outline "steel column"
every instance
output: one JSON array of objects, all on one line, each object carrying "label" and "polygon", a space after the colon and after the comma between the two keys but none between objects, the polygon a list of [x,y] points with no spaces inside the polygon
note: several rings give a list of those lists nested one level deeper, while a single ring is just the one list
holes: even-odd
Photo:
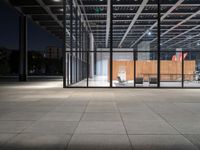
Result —
[{"label": "steel column", "polygon": [[133,54],[134,56],[134,87],[136,87],[136,82],[135,84],[136,78],[136,62],[137,56],[136,58],[137,52],[135,49]]},{"label": "steel column", "polygon": [[70,6],[70,84],[74,83],[72,81],[72,71],[73,73],[72,66],[72,62],[73,48],[73,0],[69,0]]},{"label": "steel column", "polygon": [[20,24],[19,29],[20,27],[19,48],[20,57],[19,64],[19,81],[27,81],[28,71],[28,67],[27,63],[28,59],[27,54],[28,56],[27,41],[27,18],[26,16],[21,14],[20,19]]},{"label": "steel column", "polygon": [[113,79],[112,78],[113,66],[112,62],[113,64],[113,0],[111,0],[110,5],[110,20],[111,18],[110,23],[110,87],[112,87],[112,81]]},{"label": "steel column", "polygon": [[160,22],[161,24],[160,17],[160,0],[158,0],[158,4],[157,7],[158,5],[157,12],[157,16],[158,14],[157,19],[158,19],[157,23],[158,21],[157,28],[157,49],[158,47],[157,52],[157,79],[158,83],[157,81],[157,87],[160,87]]},{"label": "steel column", "polygon": [[77,82],[77,78],[78,64],[78,60],[77,55],[78,57],[77,53],[78,49],[78,10],[76,5],[75,14],[75,71],[76,73],[75,78],[75,82]]},{"label": "steel column", "polygon": [[182,89],[184,86],[184,51],[182,51]]},{"label": "steel column", "polygon": [[[64,11],[63,10],[64,15],[63,13],[64,17],[64,21],[63,34],[63,52],[62,50],[63,55],[62,53],[63,59],[63,86],[65,89],[66,85],[66,77],[68,78],[68,76],[69,75],[66,76],[66,70],[68,72],[66,68],[67,67],[66,63],[66,19],[67,21],[66,14],[66,0],[64,0],[63,3],[64,7],[63,5]],[[67,85],[69,85],[69,78],[68,80],[67,78]],[[67,61],[67,65],[68,63]],[[67,60],[68,61],[68,58]]]}]

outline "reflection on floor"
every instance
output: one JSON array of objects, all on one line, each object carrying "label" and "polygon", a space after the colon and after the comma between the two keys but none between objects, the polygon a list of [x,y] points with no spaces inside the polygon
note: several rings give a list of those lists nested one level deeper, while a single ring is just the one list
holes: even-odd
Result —
[{"label": "reflection on floor", "polygon": [[[30,83],[17,83],[0,85],[0,149],[3,150],[196,150],[200,149],[200,89],[107,89],[62,89],[62,82],[32,82]],[[40,87],[42,85],[46,86]]]}]

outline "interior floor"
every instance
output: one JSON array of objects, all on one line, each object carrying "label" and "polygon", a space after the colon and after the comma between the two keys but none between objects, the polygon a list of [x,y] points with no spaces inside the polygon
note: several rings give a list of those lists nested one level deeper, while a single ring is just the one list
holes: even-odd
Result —
[{"label": "interior floor", "polygon": [[[91,87],[110,87],[110,83],[107,76],[96,76],[93,78],[88,78],[88,86]],[[181,81],[161,81],[160,84],[161,87],[181,87],[182,85]],[[113,87],[134,87],[134,80],[129,80],[123,83],[119,83],[119,81],[115,80],[113,80]],[[196,88],[200,87],[200,82],[198,81],[184,81],[184,87],[192,87]],[[87,79],[84,79],[70,86],[79,87],[87,87]],[[144,81],[143,84],[136,84],[136,87],[157,87],[157,84],[151,84],[147,81]]]}]

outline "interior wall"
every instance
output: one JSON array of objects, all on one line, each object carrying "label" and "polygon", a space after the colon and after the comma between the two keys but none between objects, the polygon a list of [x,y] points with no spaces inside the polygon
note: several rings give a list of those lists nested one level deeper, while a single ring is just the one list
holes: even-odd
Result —
[{"label": "interior wall", "polygon": [[[178,80],[178,75],[180,76],[182,73],[182,62],[176,62],[168,60],[162,60],[160,64],[161,78],[162,81],[167,81]],[[143,60],[137,60],[136,63],[136,77],[143,77],[145,81],[148,81],[148,78],[151,77],[157,77],[157,61],[155,60],[151,60],[147,61]],[[124,69],[126,73],[126,80],[134,80],[134,61],[115,61],[114,59],[113,64],[113,80],[117,80],[121,68],[125,68]],[[185,80],[191,80],[193,77],[193,72],[195,71],[196,65],[195,61],[194,60],[192,61],[184,61],[184,68]],[[108,67],[108,71],[109,71],[109,67]],[[108,79],[109,81],[109,77],[108,75]],[[109,62],[108,65],[106,65],[109,66]]]}]

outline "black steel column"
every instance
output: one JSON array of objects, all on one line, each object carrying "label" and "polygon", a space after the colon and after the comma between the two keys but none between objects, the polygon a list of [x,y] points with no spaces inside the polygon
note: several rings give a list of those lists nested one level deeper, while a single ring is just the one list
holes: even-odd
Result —
[{"label": "black steel column", "polygon": [[[69,85],[69,81],[68,75],[66,76],[66,72],[67,71],[65,70],[69,70],[65,68],[69,66],[66,65],[66,19],[67,21],[66,14],[66,0],[64,0],[63,3],[64,7],[63,5],[64,11],[62,12],[64,12],[63,16],[64,14],[64,20],[63,35],[63,55],[62,53],[63,59],[63,86],[65,89],[66,85],[66,78],[67,77],[68,78],[67,81],[67,85]],[[69,61],[68,58],[67,61]],[[68,71],[67,72],[70,73]],[[68,65],[68,62],[67,63]]]},{"label": "black steel column", "polygon": [[79,65],[78,69],[79,67],[78,73],[79,71],[78,76],[78,81],[82,80],[81,79],[81,64],[80,66],[81,60],[80,58],[81,54],[80,56],[81,52],[81,15],[79,18],[79,45],[78,58],[78,67]]},{"label": "black steel column", "polygon": [[28,72],[27,59],[28,61],[27,56],[28,51],[27,48],[27,17],[25,15],[21,15],[20,18],[20,24],[19,28],[20,28],[19,46],[20,50],[19,48],[20,55],[19,66],[19,81],[27,81]]},{"label": "black steel column", "polygon": [[70,4],[70,84],[74,83],[72,81],[72,71],[73,73],[72,66],[72,61],[73,47],[73,1],[71,0],[69,0]]},{"label": "black steel column", "polygon": [[78,54],[80,60],[81,55],[80,54],[81,54],[82,46],[82,40],[81,42],[82,38],[82,26],[81,17],[80,15],[79,21],[79,56]]},{"label": "black steel column", "polygon": [[113,78],[112,80],[113,65],[112,62],[113,64],[113,0],[109,0],[111,1],[110,4],[110,13],[111,11],[110,16],[110,87],[112,87],[112,82]]},{"label": "black steel column", "polygon": [[161,24],[160,19],[160,0],[158,0],[158,10],[157,8],[158,12],[157,13],[158,17],[157,20],[158,18],[157,32],[157,48],[158,46],[157,53],[157,78],[158,80],[157,87],[160,87],[160,22]]},{"label": "black steel column", "polygon": [[81,52],[80,56],[81,62],[81,80],[84,79],[83,74],[83,69],[84,71],[83,66],[84,66],[83,63],[84,62],[83,58],[84,50],[84,39],[83,35],[84,37],[83,31],[84,33],[84,26],[82,23],[81,37]]},{"label": "black steel column", "polygon": [[86,43],[85,45],[86,40],[84,39],[86,39],[85,36],[86,33],[84,25],[83,26],[83,33],[82,42],[83,40],[82,45],[83,47],[82,52],[83,50],[82,55],[82,69],[83,67],[82,72],[82,79],[85,79],[86,77],[85,66],[86,58],[85,60],[86,54],[86,46],[85,48]]},{"label": "black steel column", "polygon": [[135,84],[136,78],[136,60],[137,56],[136,58],[137,53],[135,49],[133,54],[134,56],[134,87],[136,87],[136,82]]},{"label": "black steel column", "polygon": [[76,40],[75,41],[75,73],[76,71],[75,80],[77,83],[77,72],[78,64],[77,66],[78,62],[77,64],[78,58],[77,59],[78,54],[77,56],[78,48],[78,10],[76,6],[75,13],[75,36]]},{"label": "black steel column", "polygon": [[184,74],[184,52],[182,50],[182,89],[184,86],[184,77],[185,79]]},{"label": "black steel column", "polygon": [[89,85],[89,70],[90,72],[89,68],[89,64],[90,66],[89,61],[89,39],[88,30],[86,36],[86,40],[87,54],[87,88]]}]

